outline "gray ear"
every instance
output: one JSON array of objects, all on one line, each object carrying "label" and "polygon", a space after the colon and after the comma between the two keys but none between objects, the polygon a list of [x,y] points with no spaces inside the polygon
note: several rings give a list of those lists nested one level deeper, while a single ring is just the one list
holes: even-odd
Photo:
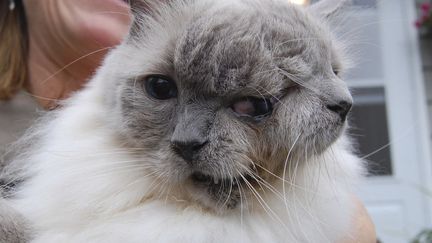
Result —
[{"label": "gray ear", "polygon": [[131,11],[134,16],[141,15],[149,13],[151,13],[152,10],[158,2],[162,3],[166,1],[160,0],[161,1],[153,0],[128,0],[131,10]]},{"label": "gray ear", "polygon": [[330,19],[330,20],[335,16],[339,15],[339,13],[344,11],[347,7],[352,6],[352,0],[321,0],[314,4],[313,4],[308,8],[311,13],[324,19]]},{"label": "gray ear", "polygon": [[129,33],[129,39],[139,35],[140,31],[143,27],[144,29],[145,16],[150,13],[149,12],[151,8],[151,4],[147,1],[143,0],[129,0],[130,9],[133,16],[133,18]]},{"label": "gray ear", "polygon": [[129,35],[129,39],[136,37],[143,33],[147,23],[146,23],[148,19],[155,16],[159,14],[159,10],[162,6],[166,5],[171,1],[167,0],[128,0],[130,5],[131,12],[133,16],[133,20],[130,28]]}]

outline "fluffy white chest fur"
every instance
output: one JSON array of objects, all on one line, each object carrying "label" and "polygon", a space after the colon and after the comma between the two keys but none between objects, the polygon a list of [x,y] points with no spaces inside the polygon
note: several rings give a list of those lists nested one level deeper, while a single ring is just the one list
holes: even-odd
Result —
[{"label": "fluffy white chest fur", "polygon": [[331,36],[308,12],[283,2],[252,0],[214,3],[210,1],[174,1],[169,5],[159,6],[152,15],[139,11],[141,2],[134,4],[136,19],[130,35],[123,44],[111,53],[97,74],[83,91],[77,94],[45,124],[36,129],[37,137],[30,152],[18,159],[23,166],[20,170],[24,180],[9,204],[29,220],[35,233],[33,242],[336,242],[348,236],[353,223],[354,206],[351,189],[362,173],[361,163],[350,151],[348,140],[344,137],[345,117],[352,101],[345,85],[333,71],[341,61],[334,51]]}]

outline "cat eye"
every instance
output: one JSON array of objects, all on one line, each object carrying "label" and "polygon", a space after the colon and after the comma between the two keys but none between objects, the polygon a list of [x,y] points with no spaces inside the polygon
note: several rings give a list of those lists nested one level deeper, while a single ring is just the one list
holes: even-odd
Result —
[{"label": "cat eye", "polygon": [[262,119],[271,114],[271,113],[273,109],[273,105],[270,99],[264,98],[248,97],[244,97],[234,102],[234,103],[231,108],[235,113],[241,117],[248,117],[253,118],[253,119],[258,121]]},{"label": "cat eye", "polygon": [[164,100],[177,97],[177,87],[174,81],[167,77],[159,75],[150,75],[145,78],[145,89],[148,94],[155,99]]},{"label": "cat eye", "polygon": [[338,76],[340,72],[339,71],[338,69],[333,68],[333,73],[337,76]]}]

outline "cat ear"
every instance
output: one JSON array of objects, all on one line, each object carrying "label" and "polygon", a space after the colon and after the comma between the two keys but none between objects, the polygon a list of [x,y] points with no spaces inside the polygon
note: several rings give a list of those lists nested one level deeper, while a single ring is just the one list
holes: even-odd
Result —
[{"label": "cat ear", "polygon": [[161,6],[165,5],[170,1],[166,0],[128,0],[133,18],[131,26],[129,32],[129,38],[133,38],[141,35],[146,28],[146,23],[149,18],[153,16],[158,14],[158,10]]},{"label": "cat ear", "polygon": [[152,0],[154,1],[148,0],[128,0],[130,7],[132,13],[134,17],[136,16],[145,14],[150,13],[155,4],[159,2],[163,2],[165,1],[160,1]]},{"label": "cat ear", "polygon": [[324,19],[328,19],[330,20],[334,17],[339,15],[342,12],[348,7],[352,5],[352,0],[321,0],[316,3],[308,7],[308,10],[313,14]]}]

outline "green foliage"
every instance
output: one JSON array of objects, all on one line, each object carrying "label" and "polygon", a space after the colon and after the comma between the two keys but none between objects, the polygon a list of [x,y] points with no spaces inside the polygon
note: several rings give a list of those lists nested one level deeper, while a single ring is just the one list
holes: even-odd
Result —
[{"label": "green foliage", "polygon": [[432,243],[432,229],[427,229],[422,231],[416,236],[417,237],[410,242],[412,243]]}]

